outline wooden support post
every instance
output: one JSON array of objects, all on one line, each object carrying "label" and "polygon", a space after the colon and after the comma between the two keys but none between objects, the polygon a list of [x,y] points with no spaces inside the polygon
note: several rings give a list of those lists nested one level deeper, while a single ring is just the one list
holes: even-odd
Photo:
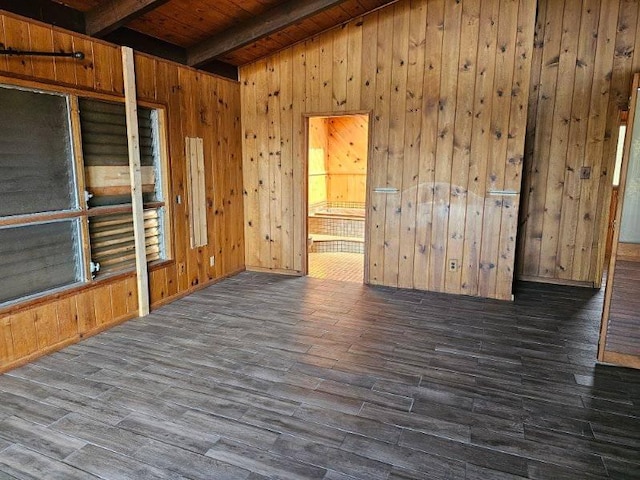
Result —
[{"label": "wooden support post", "polygon": [[139,317],[146,316],[149,312],[149,286],[146,256],[142,190],[142,181],[138,126],[136,88],[133,50],[128,47],[122,47],[122,55],[124,78],[126,119],[128,139],[129,165],[130,172],[135,251],[136,255],[136,270]]}]

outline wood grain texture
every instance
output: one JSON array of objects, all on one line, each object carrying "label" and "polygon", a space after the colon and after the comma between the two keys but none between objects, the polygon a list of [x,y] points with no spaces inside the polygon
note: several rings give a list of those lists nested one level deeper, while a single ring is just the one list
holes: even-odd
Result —
[{"label": "wood grain texture", "polygon": [[409,480],[633,479],[640,467],[638,452],[640,371],[595,364],[595,353],[602,293],[587,289],[519,283],[515,303],[433,293],[373,287],[341,282],[244,272],[131,322],[0,377],[0,476],[8,478],[65,478],[244,479]]},{"label": "wood grain texture", "polygon": [[633,261],[621,259],[620,251],[618,251],[618,258],[615,268],[615,277],[611,279],[613,283],[611,301],[606,336],[606,345],[603,354],[612,353],[622,354],[634,357],[640,362],[640,313],[640,300],[637,294],[637,285],[640,278],[640,263],[637,258]]},{"label": "wood grain texture", "polygon": [[[640,58],[635,47],[639,40],[637,27],[639,6],[637,1],[605,1],[577,0],[557,1],[539,0],[529,101],[529,118],[524,161],[523,200],[517,269],[519,275],[553,281],[569,280],[600,285],[604,263],[615,151],[618,139],[619,110],[627,107],[632,73],[640,67]],[[591,167],[591,179],[579,179],[580,170],[582,166]]]},{"label": "wood grain texture", "polygon": [[332,117],[327,120],[328,143],[327,150],[327,202],[353,202],[366,203],[366,183],[368,148],[368,117],[364,115],[349,115],[347,116]]},{"label": "wood grain texture", "polygon": [[[168,163],[165,198],[171,213],[169,262],[153,268],[149,288],[153,304],[158,305],[244,268],[244,251],[240,123],[240,91],[239,84],[141,54],[135,54],[138,100],[165,110]],[[4,370],[56,348],[97,332],[135,316],[137,312],[135,279],[132,274],[125,274],[37,300],[3,308],[0,338],[0,370]],[[0,72],[4,83],[68,93],[118,102],[123,102],[123,70],[119,50],[111,45],[2,12],[0,16],[0,41],[8,47],[50,51],[62,49],[81,48],[87,57],[82,62],[52,59],[34,61],[0,61]],[[185,137],[203,137],[205,148],[206,210],[209,239],[214,238],[206,247],[191,249],[186,206],[191,202],[186,187]],[[210,267],[210,256],[215,256],[215,266]]]},{"label": "wood grain texture", "polygon": [[[371,111],[370,186],[398,187],[398,196],[370,193],[367,278],[371,283],[510,299],[518,202],[487,203],[492,213],[472,222],[485,210],[486,191],[506,185],[518,192],[522,165],[527,105],[522,99],[528,89],[534,25],[533,3],[526,1],[431,1],[417,0],[400,2],[307,41],[304,45],[305,63],[299,74],[299,83],[304,82],[304,91],[285,93],[302,114],[337,114],[345,109],[343,97],[355,111]],[[257,132],[279,133],[271,126],[279,121],[279,115],[271,108],[257,116],[252,113],[256,106],[270,101],[275,92],[262,77],[267,65],[272,69],[281,69],[279,57],[270,57],[265,63],[259,62],[241,69],[242,83],[251,89],[251,103],[243,103],[244,171],[247,192],[260,191],[262,177],[253,173],[261,168],[278,168],[275,158],[269,158],[270,149]],[[284,269],[283,263],[256,253],[268,236],[272,249],[283,217],[298,224],[302,221],[283,211],[286,203],[247,194],[245,204],[250,217],[245,218],[246,249],[250,267]],[[293,190],[304,188],[304,152],[293,150]],[[306,244],[298,235],[292,245],[294,257],[304,254]],[[448,259],[455,259],[461,270],[449,272]],[[303,118],[294,116],[292,130],[300,130]],[[279,205],[278,215],[266,212],[268,202],[270,210]],[[416,231],[410,234],[410,246],[405,237],[406,231]],[[344,60],[344,44],[351,45]],[[478,281],[484,267],[487,278]]]}]

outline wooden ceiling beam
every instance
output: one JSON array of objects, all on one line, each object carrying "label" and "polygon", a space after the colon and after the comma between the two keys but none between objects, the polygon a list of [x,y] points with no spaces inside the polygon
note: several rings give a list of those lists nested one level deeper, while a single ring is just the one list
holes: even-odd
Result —
[{"label": "wooden ceiling beam", "polygon": [[27,1],[5,0],[0,0],[0,10],[4,10],[26,17],[77,32],[81,33],[85,33],[85,21],[83,13],[79,11],[58,3],[48,0],[31,0]]},{"label": "wooden ceiling beam", "polygon": [[298,0],[289,0],[289,1],[238,25],[228,29],[192,47],[187,50],[187,63],[191,66],[198,66],[208,62],[224,54],[240,48],[321,12],[345,2],[347,0],[311,0],[302,2]]},{"label": "wooden ceiling beam", "polygon": [[108,0],[103,2],[85,14],[86,31],[88,35],[96,37],[101,37],[123,26],[130,21],[160,6],[169,0]]}]

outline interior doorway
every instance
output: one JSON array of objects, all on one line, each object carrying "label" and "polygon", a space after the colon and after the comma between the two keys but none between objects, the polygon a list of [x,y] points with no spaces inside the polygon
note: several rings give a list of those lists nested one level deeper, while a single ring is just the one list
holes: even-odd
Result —
[{"label": "interior doorway", "polygon": [[619,195],[613,224],[613,236],[607,278],[598,352],[598,360],[606,362],[640,369],[640,300],[637,287],[640,277],[640,115],[640,73],[634,76],[627,130],[619,175]]},{"label": "interior doorway", "polygon": [[350,114],[338,116],[312,116],[308,118],[307,193],[307,272],[310,277],[363,283],[364,282],[367,181],[369,138],[369,114]]}]

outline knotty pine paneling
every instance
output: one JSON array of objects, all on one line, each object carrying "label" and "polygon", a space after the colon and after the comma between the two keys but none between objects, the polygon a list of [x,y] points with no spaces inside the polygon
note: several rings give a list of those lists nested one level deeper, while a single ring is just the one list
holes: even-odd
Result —
[{"label": "knotty pine paneling", "polygon": [[[628,108],[632,74],[640,69],[639,1],[633,0],[539,0],[535,37],[527,132],[520,234],[517,264],[519,277],[555,282],[579,282],[600,286],[605,256],[613,171],[618,136],[619,110]],[[581,167],[591,167],[590,179],[580,179]]]},{"label": "knotty pine paneling", "polygon": [[366,185],[368,142],[368,115],[363,115],[331,117],[327,119],[328,140],[327,159],[328,187],[327,192],[328,202],[355,202],[366,203]]},{"label": "knotty pine paneling", "polygon": [[[536,4],[531,0],[404,0],[262,60],[241,68],[243,158],[245,189],[245,236],[248,267],[302,273],[306,243],[304,236],[305,152],[304,114],[371,112],[369,185],[398,187],[399,195],[369,194],[368,279],[370,283],[507,299],[511,297],[519,197],[487,196],[488,189],[519,191],[521,174]],[[459,269],[448,271],[449,259],[458,260]]]},{"label": "knotty pine paneling", "polygon": [[[244,251],[240,111],[240,91],[237,83],[142,54],[135,55],[138,100],[165,107],[169,170],[167,201],[171,209],[171,239],[173,260],[152,268],[150,272],[150,296],[152,304],[156,306],[244,268]],[[136,285],[134,274],[125,274],[77,289],[37,300],[31,304],[16,305],[0,310],[0,371],[61,347],[135,316],[137,312]],[[78,49],[86,54],[84,61],[52,58],[0,57],[1,83],[27,85],[55,91],[64,91],[118,101],[123,99],[122,65],[119,47],[1,12],[0,17],[0,42],[7,48],[48,51]],[[186,188],[185,137],[201,137],[204,141],[206,180],[206,211],[209,228],[207,246],[190,249],[187,212],[190,200]],[[210,256],[215,256],[215,265],[210,265]]]},{"label": "knotty pine paneling", "polygon": [[308,146],[309,150],[308,157],[308,202],[310,205],[328,201],[328,168],[327,161],[329,148],[328,121],[327,117],[309,118]]}]

